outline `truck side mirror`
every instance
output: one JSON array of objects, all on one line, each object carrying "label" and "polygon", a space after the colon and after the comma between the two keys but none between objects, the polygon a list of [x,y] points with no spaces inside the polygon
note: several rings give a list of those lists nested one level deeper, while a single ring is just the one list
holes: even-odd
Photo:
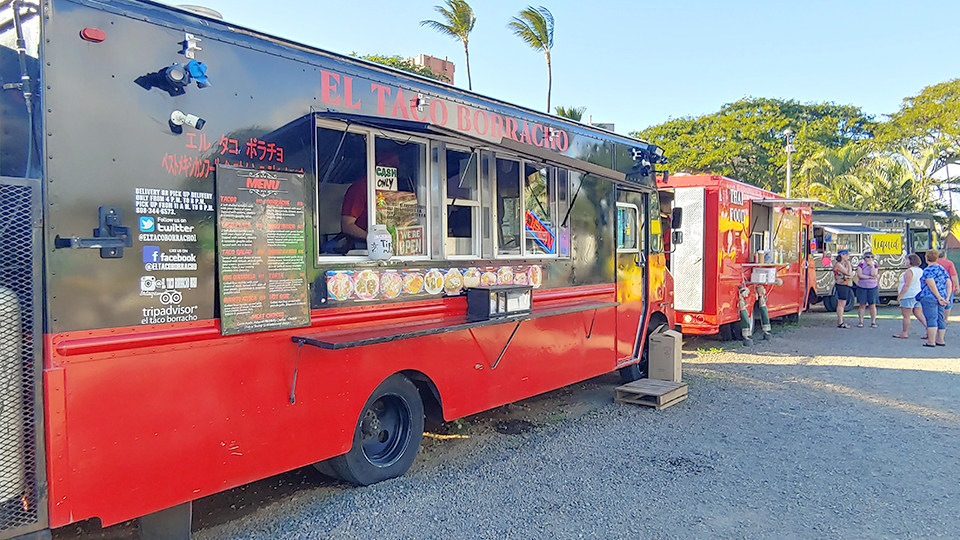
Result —
[{"label": "truck side mirror", "polygon": [[671,245],[678,245],[683,243],[683,232],[679,230],[672,230],[671,235]]},{"label": "truck side mirror", "polygon": [[680,229],[682,222],[682,208],[676,207],[678,208],[673,208],[672,212],[671,221],[671,228],[676,229]]}]

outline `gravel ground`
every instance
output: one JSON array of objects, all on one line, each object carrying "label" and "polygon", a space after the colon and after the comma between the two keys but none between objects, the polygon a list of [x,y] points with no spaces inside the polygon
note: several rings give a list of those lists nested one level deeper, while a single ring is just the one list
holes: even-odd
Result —
[{"label": "gravel ground", "polygon": [[404,477],[360,489],[328,480],[309,468],[281,475],[194,503],[195,537],[203,539],[250,538],[654,538],[871,538],[960,537],[960,348],[960,323],[948,328],[947,347],[922,348],[916,322],[909,341],[890,337],[900,329],[898,308],[882,308],[880,328],[837,329],[830,313],[805,314],[800,325],[776,326],[773,339],[747,347],[698,337],[684,343],[684,380],[689,383],[689,399],[662,411],[611,402],[618,376],[610,374],[444,426],[470,438],[440,441],[426,439],[414,467]]}]

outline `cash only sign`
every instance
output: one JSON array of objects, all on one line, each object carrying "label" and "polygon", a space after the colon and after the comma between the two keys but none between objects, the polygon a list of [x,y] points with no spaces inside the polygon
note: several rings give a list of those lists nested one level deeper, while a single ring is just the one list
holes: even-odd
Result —
[{"label": "cash only sign", "polygon": [[308,326],[310,322],[308,284],[306,279],[304,181],[304,174],[217,166],[218,261],[221,334],[226,335]]}]

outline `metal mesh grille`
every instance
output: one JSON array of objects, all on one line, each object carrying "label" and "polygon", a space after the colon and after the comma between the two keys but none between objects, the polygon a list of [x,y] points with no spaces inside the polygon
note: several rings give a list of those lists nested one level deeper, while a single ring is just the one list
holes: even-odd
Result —
[{"label": "metal mesh grille", "polygon": [[[674,207],[683,208],[683,218],[681,227],[684,237],[684,242],[676,246],[672,259],[672,270],[675,282],[675,310],[680,311],[701,312],[704,308],[704,242],[707,225],[705,219],[705,191],[703,187],[690,187],[675,189]],[[716,235],[714,224],[712,233]]]},{"label": "metal mesh grille", "polygon": [[39,420],[37,406],[37,363],[38,343],[35,334],[35,307],[36,250],[32,216],[36,209],[35,186],[21,181],[2,179],[0,183],[0,533],[39,523],[41,502],[38,486],[41,471],[38,467],[37,443]]}]

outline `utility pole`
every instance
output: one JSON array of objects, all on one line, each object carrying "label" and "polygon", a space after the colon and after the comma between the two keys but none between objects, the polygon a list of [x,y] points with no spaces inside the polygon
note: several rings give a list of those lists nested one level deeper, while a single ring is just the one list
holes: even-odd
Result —
[{"label": "utility pole", "polygon": [[787,155],[786,170],[786,189],[785,194],[786,198],[791,198],[791,154],[796,150],[791,143],[791,137],[795,134],[789,127],[782,132],[786,139],[786,144],[785,151]]},{"label": "utility pole", "polygon": [[[945,236],[947,240],[949,239],[954,221],[953,200],[953,192],[950,180],[949,170],[950,160],[946,151],[941,151],[939,155],[943,164],[945,172],[945,179],[944,181],[947,185],[947,193],[949,210],[948,217],[948,230]],[[946,240],[943,247],[944,251],[948,251],[948,243]],[[943,185],[942,183],[940,191],[942,197],[943,191]]]}]

